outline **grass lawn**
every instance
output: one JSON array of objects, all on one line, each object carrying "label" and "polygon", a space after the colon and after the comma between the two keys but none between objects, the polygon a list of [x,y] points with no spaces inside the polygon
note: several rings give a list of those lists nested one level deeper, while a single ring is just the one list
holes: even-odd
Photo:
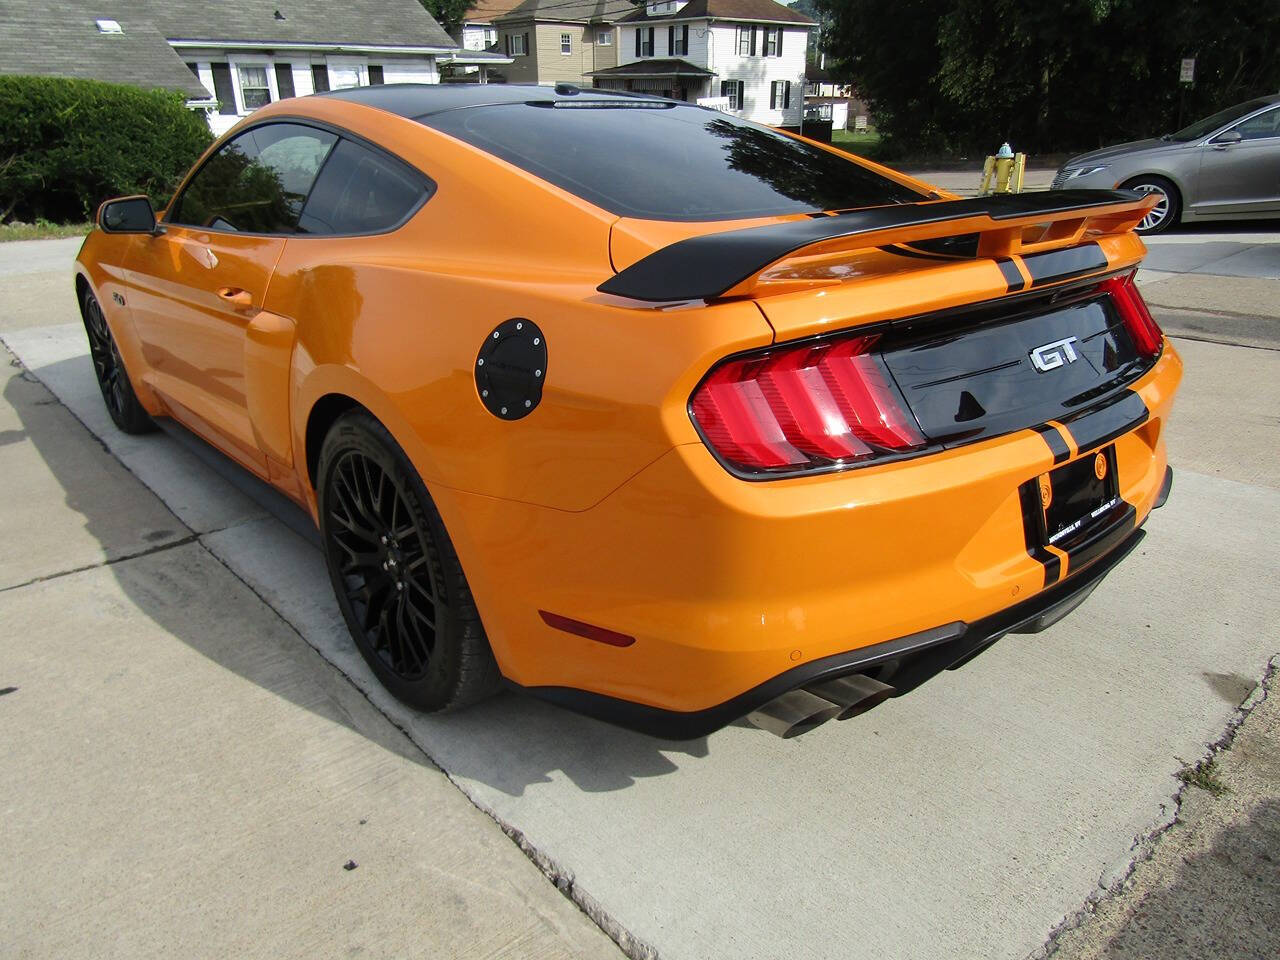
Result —
[{"label": "grass lawn", "polygon": [[90,223],[64,224],[54,224],[43,220],[33,224],[18,222],[0,225],[0,242],[20,240],[59,238],[86,235],[92,227]]},{"label": "grass lawn", "polygon": [[862,156],[873,158],[877,152],[880,144],[880,136],[876,131],[860,132],[837,129],[832,131],[832,144],[846,151]]}]

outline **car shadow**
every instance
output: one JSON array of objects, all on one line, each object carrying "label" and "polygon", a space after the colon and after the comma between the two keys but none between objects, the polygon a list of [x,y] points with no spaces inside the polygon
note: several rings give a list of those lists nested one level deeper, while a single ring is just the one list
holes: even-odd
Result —
[{"label": "car shadow", "polygon": [[[313,524],[306,512],[183,428],[166,421],[163,431],[141,440],[150,443],[176,443],[196,455],[208,472],[193,471],[189,483],[198,486],[220,476],[262,507],[280,524],[255,523],[254,533],[279,542],[262,544],[263,551],[276,556],[282,548],[304,568],[307,595],[300,606],[321,609],[324,615],[299,621],[272,604],[273,610],[298,632],[305,644],[334,666],[392,722],[369,729],[357,724],[332,694],[316,696],[316,682],[302,674],[313,669],[310,657],[288,650],[290,669],[281,671],[279,659],[262,656],[261,644],[248,635],[240,648],[201,630],[200,619],[186,616],[180,606],[157,598],[155,580],[129,561],[108,564],[120,587],[139,611],[204,657],[277,696],[357,732],[386,750],[423,764],[434,762],[452,777],[473,780],[515,797],[530,786],[564,777],[585,792],[621,791],[639,780],[673,773],[682,762],[709,756],[707,737],[682,742],[657,739],[568,712],[521,693],[506,691],[472,708],[445,715],[422,714],[391,699],[358,657],[337,613]],[[121,506],[96,497],[81,468],[51,434],[47,421],[28,416],[29,406],[10,382],[3,395],[20,417],[26,434],[62,488],[66,504],[84,518],[84,528],[107,547],[100,533]],[[32,370],[42,386],[93,375],[87,354]],[[233,569],[261,597],[277,596],[298,577],[257,584]],[[93,433],[77,423],[88,443],[101,442]],[[226,535],[225,529],[197,538],[202,541]]]}]

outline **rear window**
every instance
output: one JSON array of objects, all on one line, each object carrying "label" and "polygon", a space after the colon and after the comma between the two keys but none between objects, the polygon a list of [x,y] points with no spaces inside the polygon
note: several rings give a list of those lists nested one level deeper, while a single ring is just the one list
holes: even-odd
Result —
[{"label": "rear window", "polygon": [[609,106],[598,100],[585,100],[569,105],[502,104],[445,111],[417,118],[422,123],[480,148],[621,217],[666,220],[723,220],[853,208],[920,201],[924,196],[839,155],[809,145],[764,127],[713,111],[688,105],[645,101]]}]

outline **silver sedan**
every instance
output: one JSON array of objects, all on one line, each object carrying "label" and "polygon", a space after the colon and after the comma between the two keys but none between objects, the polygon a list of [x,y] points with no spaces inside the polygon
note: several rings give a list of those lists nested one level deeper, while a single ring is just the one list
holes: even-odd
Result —
[{"label": "silver sedan", "polygon": [[1280,217],[1280,94],[1258,98],[1229,108],[1164,137],[1122,144],[1074,157],[1059,170],[1052,183],[1052,189],[1099,188],[1121,188],[1157,194],[1160,202],[1137,227],[1139,233],[1155,234],[1179,222]]}]

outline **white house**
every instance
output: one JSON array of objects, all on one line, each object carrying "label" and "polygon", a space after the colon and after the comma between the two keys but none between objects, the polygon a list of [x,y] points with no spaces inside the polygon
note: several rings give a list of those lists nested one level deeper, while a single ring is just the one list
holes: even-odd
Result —
[{"label": "white house", "polygon": [[[458,47],[417,0],[238,0],[229,3],[204,0],[60,0],[51,19],[46,0],[5,0],[0,20],[17,37],[33,37],[29,55],[0,43],[0,71],[93,77],[182,90],[193,106],[209,110],[210,127],[218,135],[258,107],[282,98],[357,85],[399,82],[439,82],[438,60],[458,57]],[[80,49],[79,63],[72,56],[40,57],[41,48]],[[198,80],[195,84],[175,81],[174,74]]]},{"label": "white house", "polygon": [[592,79],[599,88],[642,91],[689,101],[711,98],[724,110],[743,118],[775,126],[800,129],[803,117],[806,51],[813,20],[772,0],[652,0],[617,22],[618,66],[592,72]]}]

